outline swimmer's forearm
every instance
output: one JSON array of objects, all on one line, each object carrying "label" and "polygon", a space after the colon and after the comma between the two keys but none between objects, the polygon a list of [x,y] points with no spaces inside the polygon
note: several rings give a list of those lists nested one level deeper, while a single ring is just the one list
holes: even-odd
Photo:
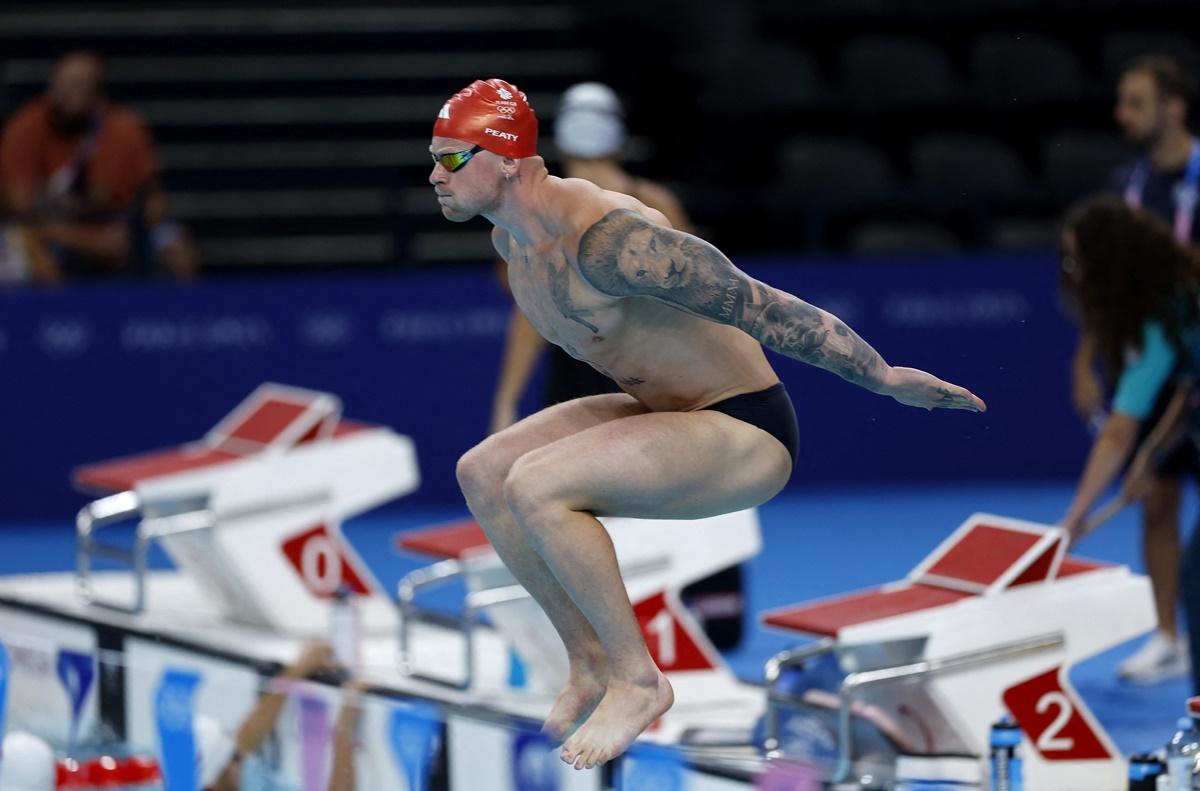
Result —
[{"label": "swimmer's forearm", "polygon": [[794,296],[745,278],[749,282],[741,287],[758,293],[751,310],[736,317],[732,323],[769,348],[797,360],[826,369],[852,383],[878,393],[886,389],[891,367],[868,343],[837,317]]},{"label": "swimmer's forearm", "polygon": [[767,347],[792,358],[830,370],[849,381],[876,392],[883,391],[890,367],[870,345],[834,316],[791,295],[761,283],[742,272],[714,246],[694,236],[650,223],[646,218],[628,210],[614,210],[588,229],[581,239],[578,261],[581,273],[597,289],[614,296],[642,296],[654,298],[711,321],[736,326]]}]

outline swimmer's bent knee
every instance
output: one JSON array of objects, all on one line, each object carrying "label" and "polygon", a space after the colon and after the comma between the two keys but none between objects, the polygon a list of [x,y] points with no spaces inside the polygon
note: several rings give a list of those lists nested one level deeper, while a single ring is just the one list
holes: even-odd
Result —
[{"label": "swimmer's bent knee", "polygon": [[504,481],[503,490],[504,498],[509,508],[523,524],[527,524],[529,518],[551,503],[553,495],[545,468],[525,456],[519,459],[513,464]]},{"label": "swimmer's bent knee", "polygon": [[456,477],[461,490],[469,502],[475,500],[502,501],[504,480],[509,470],[497,460],[494,453],[489,450],[487,440],[467,451],[459,459],[456,465]]}]

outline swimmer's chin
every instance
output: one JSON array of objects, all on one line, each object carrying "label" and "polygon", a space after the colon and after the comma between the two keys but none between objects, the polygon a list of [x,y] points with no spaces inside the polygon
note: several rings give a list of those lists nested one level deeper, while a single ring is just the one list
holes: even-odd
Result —
[{"label": "swimmer's chin", "polygon": [[475,218],[476,214],[461,213],[444,205],[440,207],[444,218],[453,222],[460,223],[466,222]]}]

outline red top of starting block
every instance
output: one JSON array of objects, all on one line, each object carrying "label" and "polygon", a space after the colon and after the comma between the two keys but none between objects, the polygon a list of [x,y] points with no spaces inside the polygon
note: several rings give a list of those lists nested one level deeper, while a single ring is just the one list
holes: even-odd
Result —
[{"label": "red top of starting block", "polygon": [[1016,531],[984,524],[975,526],[925,569],[924,574],[986,586],[995,582],[1042,538],[1038,534]]},{"label": "red top of starting block", "polygon": [[[117,492],[130,490],[140,482],[152,478],[175,474],[228,463],[253,455],[252,453],[237,453],[200,442],[78,467],[73,471],[73,481],[80,489]],[[331,440],[372,427],[368,424],[342,419],[333,430]],[[312,440],[315,436],[304,439],[299,444]]]},{"label": "red top of starting block", "polygon": [[334,395],[271,383],[258,387],[206,435],[203,441],[181,446],[79,467],[73,473],[74,482],[79,488],[106,491],[127,491],[145,480],[228,463],[267,451],[280,452],[321,439],[334,439],[370,427],[366,424],[341,419],[341,403]]},{"label": "red top of starting block", "polygon": [[395,538],[396,549],[447,559],[458,559],[471,550],[489,546],[490,543],[479,524],[472,519],[465,520],[407,532]]},{"label": "red top of starting block", "polygon": [[967,592],[927,585],[918,584],[890,590],[876,589],[859,592],[767,613],[763,618],[764,624],[794,631],[835,637],[842,628],[950,604],[973,595]]},{"label": "red top of starting block", "polygon": [[835,636],[844,628],[949,605],[967,598],[990,595],[1033,583],[1050,583],[1054,580],[1111,567],[1107,564],[1065,556],[1065,537],[1062,532],[998,517],[977,515],[969,519],[911,572],[907,580],[887,586],[797,605],[768,613],[762,619],[766,625],[817,635]]}]

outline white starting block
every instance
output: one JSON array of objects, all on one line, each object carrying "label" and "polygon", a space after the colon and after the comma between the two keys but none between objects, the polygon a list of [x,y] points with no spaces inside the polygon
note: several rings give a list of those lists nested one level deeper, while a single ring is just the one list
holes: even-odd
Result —
[{"label": "white starting block", "polygon": [[[651,654],[661,669],[670,676],[681,709],[699,710],[719,703],[725,711],[708,711],[703,724],[715,727],[751,722],[762,707],[762,694],[739,682],[702,629],[680,601],[680,592],[687,586],[714,573],[752,558],[762,547],[756,509],[746,510],[701,520],[601,519],[612,539],[634,610]],[[398,597],[402,610],[401,653],[409,669],[419,664],[412,655],[421,648],[407,637],[408,629],[424,615],[413,600],[421,588],[462,575],[469,590],[464,607],[468,674],[462,685],[471,686],[471,628],[478,613],[484,610],[526,667],[528,687],[535,691],[556,692],[567,679],[567,657],[547,617],[500,562],[480,527],[472,519],[403,534],[398,541],[400,549],[440,559],[434,564],[409,574],[399,585]],[[672,740],[695,722],[673,728],[670,714],[655,735]]]},{"label": "white starting block", "polygon": [[[1068,680],[1072,666],[1156,626],[1149,580],[1123,567],[1066,557],[1067,536],[1062,529],[979,513],[967,520],[903,580],[885,586],[771,612],[763,617],[769,626],[825,637],[826,643],[782,654],[768,663],[768,679],[822,649],[835,650],[847,675],[841,689],[840,780],[849,774],[854,749],[849,737],[851,704],[862,699],[880,707],[911,733],[923,753],[987,755],[989,728],[1007,709],[1023,730],[1026,787],[1059,791],[1117,791],[1126,787],[1126,763]],[[785,701],[772,697],[766,747],[777,748],[777,708]]]},{"label": "white starting block", "polygon": [[[420,480],[413,442],[387,428],[344,420],[336,395],[264,383],[200,441],[147,454],[84,466],[74,472],[75,483],[83,489],[118,492],[84,507],[77,520],[79,589],[86,600],[131,612],[144,610],[146,554],[151,543],[158,540],[175,563],[192,577],[225,618],[287,634],[325,634],[329,602],[343,588],[358,597],[361,623],[369,632],[395,628],[396,614],[389,597],[340,531],[343,520],[416,489]],[[137,576],[131,604],[96,598],[91,583],[91,564],[96,556],[131,564]],[[98,540],[98,528],[128,519],[140,519],[132,552]]]}]

